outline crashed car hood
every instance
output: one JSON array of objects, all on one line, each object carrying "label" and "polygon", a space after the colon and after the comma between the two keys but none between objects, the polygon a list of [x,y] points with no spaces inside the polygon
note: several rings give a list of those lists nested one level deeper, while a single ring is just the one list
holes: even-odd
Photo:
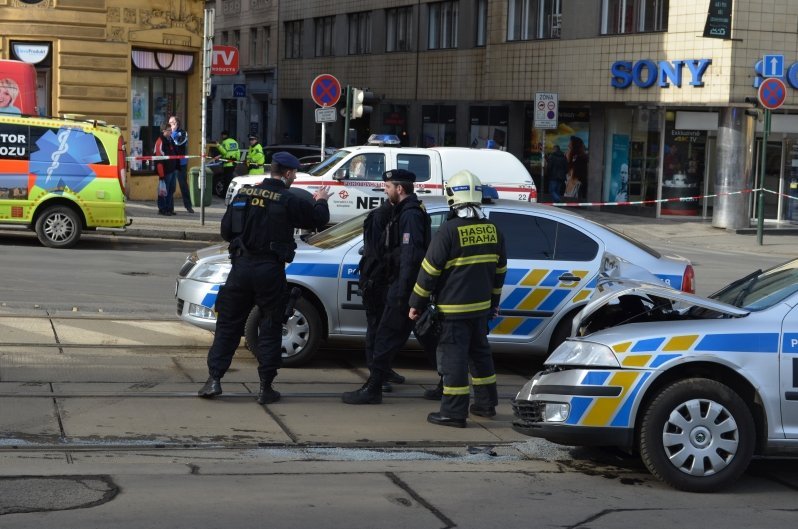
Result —
[{"label": "crashed car hood", "polygon": [[650,296],[667,299],[675,303],[696,306],[731,316],[738,317],[749,315],[749,311],[722,302],[677,290],[662,284],[657,284],[629,279],[606,279],[599,282],[591,300],[582,310],[576,318],[575,329],[579,326],[584,319],[588,317],[607,304],[625,295]]}]

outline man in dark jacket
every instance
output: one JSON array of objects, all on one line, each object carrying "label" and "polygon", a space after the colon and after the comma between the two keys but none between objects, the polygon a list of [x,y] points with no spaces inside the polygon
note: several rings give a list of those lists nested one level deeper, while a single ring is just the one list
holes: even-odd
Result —
[{"label": "man in dark jacket", "polygon": [[208,353],[209,377],[197,395],[209,399],[222,393],[220,381],[229,367],[244,330],[246,320],[253,306],[257,305],[264,316],[259,327],[259,336],[255,353],[259,366],[260,390],[256,401],[261,404],[276,402],[281,395],[271,387],[282,361],[282,320],[287,304],[285,264],[292,261],[295,248],[294,228],[319,229],[329,222],[328,198],[330,189],[326,186],[319,189],[314,196],[314,203],[287,192],[301,163],[288,152],[274,153],[271,168],[271,176],[256,186],[242,188],[229,205],[221,222],[221,235],[229,244],[232,268],[224,285],[220,288],[215,307],[219,314],[213,343]]},{"label": "man in dark jacket", "polygon": [[568,169],[568,161],[558,145],[554,145],[552,153],[548,157],[547,162],[549,181],[549,192],[553,202],[562,202],[562,195],[565,185]]},{"label": "man in dark jacket", "polygon": [[451,210],[448,221],[441,225],[430,245],[422,264],[410,301],[409,317],[414,320],[418,318],[434,294],[438,309],[443,316],[442,326],[437,351],[438,369],[443,378],[443,394],[439,413],[429,413],[427,420],[434,424],[464,428],[469,413],[469,389],[468,376],[470,368],[476,403],[470,407],[471,414],[493,417],[498,402],[495,370],[488,338],[488,320],[497,315],[502,287],[507,269],[507,262],[504,238],[495,225],[487,219],[481,209],[482,187],[478,178],[467,170],[454,174],[444,186]]},{"label": "man in dark jacket", "polygon": [[369,365],[370,375],[368,381],[358,390],[344,393],[341,400],[348,404],[378,404],[382,402],[382,384],[390,378],[392,358],[405,344],[415,324],[408,318],[408,301],[425,252],[430,239],[430,219],[414,191],[415,173],[400,169],[384,172],[386,198],[393,204],[391,216],[385,229],[384,245],[386,258],[388,287],[383,310],[374,339],[372,360]]}]

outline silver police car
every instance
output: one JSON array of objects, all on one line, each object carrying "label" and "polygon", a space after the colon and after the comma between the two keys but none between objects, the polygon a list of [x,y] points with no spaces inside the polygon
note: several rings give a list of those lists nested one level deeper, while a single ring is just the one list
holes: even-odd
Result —
[{"label": "silver police car", "polygon": [[515,429],[529,435],[568,445],[604,445],[636,450],[651,473],[675,488],[690,491],[713,491],[733,483],[746,468],[754,454],[798,453],[798,259],[765,271],[758,270],[706,298],[636,281],[601,281],[593,298],[573,322],[577,337],[566,340],[547,359],[542,370],[523,387],[514,401]]},{"label": "silver police car", "polygon": [[[600,272],[619,263],[632,263],[655,274],[663,285],[694,292],[694,273],[689,261],[677,256],[666,256],[614,230],[586,219],[576,213],[538,204],[496,199],[483,205],[484,211],[505,235],[508,255],[508,268],[498,317],[491,321],[490,340],[495,351],[519,351],[544,355],[569,336],[573,318],[586,303],[596,287]],[[332,337],[363,337],[366,331],[365,313],[358,290],[358,266],[361,251],[364,214],[341,223],[298,242],[295,260],[286,267],[288,284],[301,288],[302,296],[296,302],[294,314],[284,327],[283,348],[284,366],[295,366],[312,360],[323,340]],[[199,250],[190,254],[178,273],[176,295],[178,316],[185,321],[208,330],[214,330],[216,319],[214,304],[220,287],[225,281],[231,267],[225,244]],[[423,201],[431,217],[433,232],[444,222],[449,210],[443,197],[424,197]],[[246,325],[245,340],[248,345],[256,343],[259,311],[254,308]]]}]

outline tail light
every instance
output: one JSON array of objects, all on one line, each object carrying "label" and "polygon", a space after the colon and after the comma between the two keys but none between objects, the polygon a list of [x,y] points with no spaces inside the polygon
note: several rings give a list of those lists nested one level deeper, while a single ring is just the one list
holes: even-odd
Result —
[{"label": "tail light", "polygon": [[126,182],[127,162],[125,144],[121,134],[118,140],[117,165],[117,175],[119,183],[123,193],[126,194]]},{"label": "tail light", "polygon": [[532,189],[531,189],[528,195],[528,201],[531,202],[537,202],[537,191],[536,187]]},{"label": "tail light", "polygon": [[688,264],[685,269],[682,280],[682,285],[681,290],[688,293],[695,293],[695,275],[694,270],[692,266]]}]

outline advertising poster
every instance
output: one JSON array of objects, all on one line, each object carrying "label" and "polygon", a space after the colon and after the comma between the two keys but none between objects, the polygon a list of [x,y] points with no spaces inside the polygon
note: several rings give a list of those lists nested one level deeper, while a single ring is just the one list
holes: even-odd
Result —
[{"label": "advertising poster", "polygon": [[37,85],[35,68],[31,65],[20,61],[0,60],[0,113],[17,114],[37,115],[36,102],[36,91]]},{"label": "advertising poster", "polygon": [[612,134],[612,148],[611,175],[608,190],[608,196],[604,197],[605,201],[616,201],[621,202],[628,201],[629,167],[629,156],[630,136],[621,134]]}]

